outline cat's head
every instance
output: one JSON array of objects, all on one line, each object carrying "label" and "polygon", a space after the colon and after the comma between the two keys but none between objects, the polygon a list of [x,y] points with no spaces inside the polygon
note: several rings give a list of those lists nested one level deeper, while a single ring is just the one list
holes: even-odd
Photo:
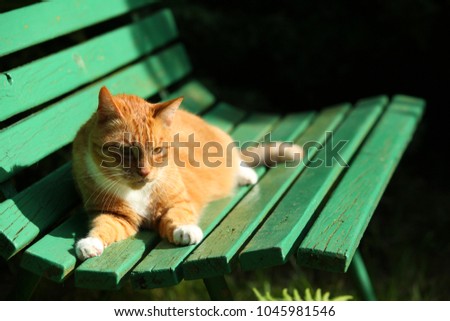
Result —
[{"label": "cat's head", "polygon": [[99,103],[90,136],[90,151],[96,164],[103,175],[115,181],[119,181],[133,188],[140,188],[145,184],[154,180],[162,173],[167,164],[170,151],[170,144],[173,135],[171,127],[175,114],[183,98],[179,98],[164,102],[152,104],[137,96],[124,94],[112,96],[106,87],[102,87],[99,94]]}]

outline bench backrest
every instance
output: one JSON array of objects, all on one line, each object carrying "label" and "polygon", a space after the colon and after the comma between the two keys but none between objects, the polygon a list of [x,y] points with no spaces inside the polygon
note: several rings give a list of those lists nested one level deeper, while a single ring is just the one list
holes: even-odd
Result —
[{"label": "bench backrest", "polygon": [[[78,200],[70,174],[70,145],[81,125],[88,120],[97,107],[97,98],[100,87],[106,85],[113,93],[126,92],[156,101],[171,95],[185,95],[185,104],[198,111],[213,104],[214,97],[196,82],[188,80],[191,69],[185,50],[177,40],[178,35],[173,16],[169,10],[156,8],[153,0],[111,0],[107,2],[93,0],[51,1],[35,4],[0,14],[0,66],[12,66],[0,72],[0,255],[7,259],[21,250],[78,204]],[[39,162],[40,167],[32,166]]]}]

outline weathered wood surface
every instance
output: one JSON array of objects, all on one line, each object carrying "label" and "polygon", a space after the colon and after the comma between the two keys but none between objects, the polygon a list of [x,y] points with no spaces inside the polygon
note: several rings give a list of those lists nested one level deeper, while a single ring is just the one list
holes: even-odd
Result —
[{"label": "weathered wood surface", "polygon": [[297,259],[299,264],[311,267],[343,272],[347,270],[364,232],[396,167],[414,132],[417,124],[423,112],[424,104],[423,100],[402,96],[398,96],[393,99],[386,112],[360,151],[352,162],[349,169],[327,203],[317,220],[316,220],[298,249]]},{"label": "weathered wood surface", "polygon": [[4,70],[0,74],[0,121],[46,102],[110,73],[117,69],[166,44],[178,36],[173,17],[169,10],[163,10],[147,18],[104,34],[82,43],[8,71]]},{"label": "weathered wood surface", "polygon": [[[272,208],[282,196],[304,167],[303,163],[295,167],[289,167],[284,164],[269,170],[252,189],[203,243],[186,260],[183,264],[183,271],[185,279],[193,279],[216,276],[231,272],[236,257],[239,250]],[[308,130],[302,135],[297,143],[301,143],[312,140],[324,140],[324,132],[337,126],[342,119],[349,106],[345,105],[338,108],[334,108],[330,111],[323,112]],[[287,131],[282,131],[283,136],[273,131],[272,140],[291,141],[297,138]]]},{"label": "weathered wood surface", "polygon": [[[284,264],[289,257],[295,244],[309,223],[318,207],[323,201],[325,197],[366,136],[381,113],[387,101],[386,96],[381,98],[359,103],[333,133],[333,138],[328,141],[326,146],[321,149],[311,161],[305,170],[274,210],[270,216],[246,247],[240,254],[240,261],[242,268],[246,270]],[[338,145],[340,160],[343,164],[329,158],[334,156],[329,151]]]},{"label": "weathered wood surface", "polygon": [[46,1],[8,12],[0,14],[0,57],[71,32],[118,16],[129,12],[134,9],[139,8],[155,1],[151,0],[109,0],[106,5],[104,1],[90,0],[67,0],[63,1]]}]

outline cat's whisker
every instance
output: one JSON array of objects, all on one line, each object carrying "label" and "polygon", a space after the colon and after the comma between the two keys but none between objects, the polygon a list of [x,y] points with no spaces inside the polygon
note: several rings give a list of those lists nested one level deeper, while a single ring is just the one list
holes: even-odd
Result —
[{"label": "cat's whisker", "polygon": [[98,189],[91,193],[92,194],[88,197],[84,203],[84,206],[87,206],[88,202],[92,199],[90,198],[94,197],[96,194],[97,196],[93,202],[94,203],[95,203],[100,195],[103,191],[103,185],[102,187]]},{"label": "cat's whisker", "polygon": [[89,200],[97,193],[98,193],[102,191],[102,188],[104,188],[106,184],[104,183],[102,184],[100,184],[99,189],[93,191],[89,197],[85,200],[84,205],[85,206],[86,206]]}]

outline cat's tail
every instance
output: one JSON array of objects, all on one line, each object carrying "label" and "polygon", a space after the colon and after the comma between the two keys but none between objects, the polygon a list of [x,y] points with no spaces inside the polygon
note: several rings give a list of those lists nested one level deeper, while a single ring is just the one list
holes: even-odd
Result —
[{"label": "cat's tail", "polygon": [[283,162],[287,162],[298,161],[303,158],[304,153],[302,147],[296,144],[289,142],[281,142],[277,141],[275,142],[265,143],[261,143],[257,146],[244,147],[240,151],[241,159],[245,165],[251,167],[255,167],[260,165],[264,165],[269,167],[273,166],[278,163]]}]

